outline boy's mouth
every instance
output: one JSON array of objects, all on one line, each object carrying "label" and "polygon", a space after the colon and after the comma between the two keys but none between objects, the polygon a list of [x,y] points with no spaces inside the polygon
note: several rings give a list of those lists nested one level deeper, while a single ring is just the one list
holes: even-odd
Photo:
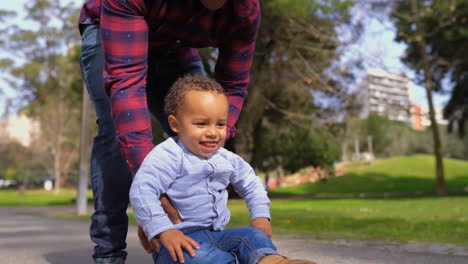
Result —
[{"label": "boy's mouth", "polygon": [[200,142],[200,144],[203,150],[210,152],[216,150],[217,146],[218,146],[218,142],[216,141],[202,141],[204,142]]}]

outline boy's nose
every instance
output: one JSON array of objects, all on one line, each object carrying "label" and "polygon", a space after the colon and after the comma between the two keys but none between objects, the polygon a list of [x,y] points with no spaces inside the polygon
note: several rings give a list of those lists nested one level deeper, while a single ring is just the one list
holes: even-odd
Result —
[{"label": "boy's nose", "polygon": [[212,138],[217,136],[216,130],[215,128],[210,126],[210,127],[207,128],[206,132],[206,136]]}]

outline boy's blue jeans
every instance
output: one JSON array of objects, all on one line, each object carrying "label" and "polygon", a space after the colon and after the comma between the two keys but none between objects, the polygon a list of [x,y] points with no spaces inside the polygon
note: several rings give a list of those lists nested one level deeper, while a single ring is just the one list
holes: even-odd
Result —
[{"label": "boy's blue jeans", "polygon": [[[91,218],[90,236],[92,241],[96,244],[93,257],[97,263],[111,263],[118,259],[125,259],[127,254],[124,250],[127,246],[125,242],[128,229],[128,219],[126,212],[129,201],[128,195],[132,179],[132,175],[120,151],[115,134],[115,127],[111,112],[110,100],[105,92],[103,80],[104,55],[101,42],[99,25],[88,25],[83,33],[82,40],[82,52],[80,61],[83,77],[97,116],[98,133],[94,140],[91,155],[91,181],[95,211]],[[177,78],[189,73],[206,75],[201,62],[181,65],[169,58],[159,59],[154,62],[148,62],[147,95],[148,106],[151,113],[156,116],[164,130],[169,133],[169,128],[166,117],[163,113],[163,99],[169,88]]]},{"label": "boy's blue jeans", "polygon": [[[233,264],[237,263],[246,264],[256,264],[266,255],[280,255],[276,252],[276,248],[269,237],[262,231],[253,227],[238,227],[222,230],[224,231],[212,231],[205,229],[194,231],[183,231],[185,235],[189,236],[199,245],[200,249],[195,250],[196,256],[192,258],[184,251],[185,264],[204,264],[208,263],[225,264]],[[153,259],[155,264],[165,264],[180,263],[173,261],[167,249],[162,246],[160,252],[153,251]]]}]

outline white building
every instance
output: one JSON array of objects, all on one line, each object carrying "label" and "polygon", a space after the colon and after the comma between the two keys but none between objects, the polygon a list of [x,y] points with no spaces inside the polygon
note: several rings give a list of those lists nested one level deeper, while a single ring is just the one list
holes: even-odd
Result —
[{"label": "white building", "polygon": [[404,76],[390,73],[380,69],[369,69],[366,76],[361,83],[360,88],[364,98],[363,103],[364,105],[362,115],[366,117],[373,113],[383,116],[391,120],[393,120],[411,123],[411,115],[410,110],[411,108],[410,95],[409,91],[412,84],[411,80]]}]

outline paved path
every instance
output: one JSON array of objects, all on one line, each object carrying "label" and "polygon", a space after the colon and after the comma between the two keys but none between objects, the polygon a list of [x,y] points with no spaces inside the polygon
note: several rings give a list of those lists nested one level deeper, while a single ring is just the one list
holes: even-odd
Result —
[{"label": "paved path", "polygon": [[[91,255],[93,246],[89,239],[88,231],[89,223],[70,220],[61,220],[34,216],[34,214],[55,213],[73,210],[73,208],[54,207],[50,208],[16,208],[0,207],[0,263],[5,264],[21,263],[26,264],[77,264],[92,263]],[[274,241],[282,254],[313,260],[321,264],[388,264],[392,263],[405,264],[413,264],[417,263],[426,264],[468,264],[468,247],[456,247],[448,245],[436,245],[430,244],[417,246],[356,241],[351,243],[346,241],[322,241],[291,236],[275,236]],[[128,241],[128,264],[151,263],[151,259],[139,245],[135,226],[130,226]],[[433,253],[433,251],[451,254],[441,254]]]}]

